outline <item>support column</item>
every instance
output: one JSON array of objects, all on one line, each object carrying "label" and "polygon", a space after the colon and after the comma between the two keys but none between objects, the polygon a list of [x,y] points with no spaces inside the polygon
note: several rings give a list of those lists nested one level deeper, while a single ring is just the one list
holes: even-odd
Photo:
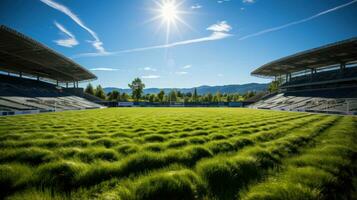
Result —
[{"label": "support column", "polygon": [[41,80],[40,79],[40,78],[37,74],[37,81]]},{"label": "support column", "polygon": [[19,75],[20,78],[22,78],[22,72],[20,72]]},{"label": "support column", "polygon": [[346,67],[346,64],[344,63],[340,63],[340,69],[342,73]]},{"label": "support column", "polygon": [[66,82],[66,88],[68,88],[68,82]]},{"label": "support column", "polygon": [[59,83],[57,79],[56,82],[57,87]]}]

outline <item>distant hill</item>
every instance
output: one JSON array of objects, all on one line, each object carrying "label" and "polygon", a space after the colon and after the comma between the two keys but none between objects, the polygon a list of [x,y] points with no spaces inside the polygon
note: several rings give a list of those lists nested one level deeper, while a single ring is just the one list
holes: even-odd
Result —
[{"label": "distant hill", "polygon": [[[205,94],[209,93],[214,94],[218,92],[218,91],[222,93],[245,93],[249,91],[263,91],[267,89],[268,84],[252,83],[247,83],[249,84],[234,85],[212,86],[202,86],[196,87],[197,89],[198,94]],[[181,92],[186,93],[195,91],[194,90],[194,88],[148,88],[144,89],[144,94],[152,94],[152,93],[156,94],[160,92],[162,89],[166,93],[174,89]],[[103,90],[107,93],[112,91],[115,90],[119,91],[121,93],[125,92],[126,93],[131,93],[131,89],[126,89],[111,87],[107,87]]]}]

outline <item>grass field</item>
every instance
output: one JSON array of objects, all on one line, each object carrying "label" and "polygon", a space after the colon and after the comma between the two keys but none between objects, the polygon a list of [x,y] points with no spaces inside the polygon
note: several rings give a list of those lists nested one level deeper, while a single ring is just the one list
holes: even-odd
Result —
[{"label": "grass field", "polygon": [[119,108],[5,117],[0,117],[0,196],[9,199],[121,199],[125,200],[148,199],[246,199],[341,199],[354,198],[353,187],[356,176],[357,144],[357,117],[240,109],[218,108]]}]

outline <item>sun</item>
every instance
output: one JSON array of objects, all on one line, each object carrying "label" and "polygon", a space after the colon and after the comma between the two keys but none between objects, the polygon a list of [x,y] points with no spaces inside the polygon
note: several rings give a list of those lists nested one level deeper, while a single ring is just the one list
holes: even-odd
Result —
[{"label": "sun", "polygon": [[164,2],[161,6],[160,10],[161,16],[162,19],[168,23],[171,23],[176,22],[174,21],[178,19],[178,13],[177,6],[174,1],[167,1],[169,2]]},{"label": "sun", "polygon": [[173,29],[180,33],[180,29],[178,26],[179,23],[191,28],[187,23],[183,20],[182,15],[187,14],[189,14],[189,12],[181,10],[180,8],[182,5],[184,1],[168,0],[154,0],[156,7],[152,9],[151,10],[155,12],[155,16],[147,21],[147,22],[156,21],[161,21],[159,28],[163,26],[165,27],[166,31],[166,43],[170,42],[169,41],[169,38],[171,34]]}]

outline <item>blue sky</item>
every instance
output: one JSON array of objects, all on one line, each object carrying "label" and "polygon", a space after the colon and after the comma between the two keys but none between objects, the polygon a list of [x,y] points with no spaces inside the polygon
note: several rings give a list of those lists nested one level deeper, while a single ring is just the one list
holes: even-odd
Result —
[{"label": "blue sky", "polygon": [[[240,84],[254,82],[268,82],[268,80],[250,76],[251,71],[268,62],[297,52],[329,43],[357,36],[357,0],[192,0],[181,1],[159,0],[108,0],[104,1],[86,0],[0,0],[0,23],[15,29],[31,37],[71,58],[97,75],[99,79],[92,83],[108,87],[126,87],[129,82],[136,77],[141,77],[147,87],[191,87],[206,85]],[[181,20],[169,20],[163,16],[162,5],[177,5],[175,13]],[[168,37],[166,27],[169,22],[171,28]],[[149,20],[156,17],[156,20]]]}]

